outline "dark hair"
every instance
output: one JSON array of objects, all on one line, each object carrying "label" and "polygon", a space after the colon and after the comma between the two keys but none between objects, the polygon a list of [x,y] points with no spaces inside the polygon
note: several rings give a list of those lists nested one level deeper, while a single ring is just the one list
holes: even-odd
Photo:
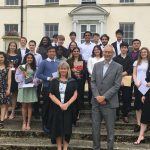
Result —
[{"label": "dark hair", "polygon": [[54,34],[53,37],[53,38],[57,38],[58,36],[58,34]]},{"label": "dark hair", "polygon": [[74,43],[76,44],[76,47],[78,47],[77,43],[75,41],[71,41],[73,42],[70,42],[68,49],[68,54],[70,55],[72,52],[71,48],[71,44]]},{"label": "dark hair", "polygon": [[[67,60],[70,60],[70,67],[73,67],[74,65],[74,61],[75,59],[73,55],[72,56],[70,59]],[[83,61],[81,54],[80,53],[78,60],[79,61]],[[75,47],[72,51],[72,52],[76,49],[78,49],[80,52],[80,48],[79,47]]]},{"label": "dark hair", "polygon": [[32,43],[34,43],[36,47],[36,41],[32,40],[31,41],[30,39],[29,44]]},{"label": "dark hair", "polygon": [[21,37],[20,40],[23,39],[26,41],[27,44],[27,38],[25,37]]},{"label": "dark hair", "polygon": [[8,46],[7,53],[8,55],[10,52],[10,45],[13,43],[14,43],[16,47],[15,54],[19,53],[18,52],[17,45],[17,43],[13,41],[13,42],[10,42]]},{"label": "dark hair", "polygon": [[99,45],[95,45],[97,46],[94,46],[92,53],[92,55],[90,56],[94,57],[95,57],[95,56],[94,52],[95,48],[99,48],[98,49],[100,52],[100,59],[102,57],[102,53],[103,53]]},{"label": "dark hair", "polygon": [[83,35],[83,38],[85,38],[85,34],[89,33],[91,37],[92,35],[93,34],[89,31],[85,31]]},{"label": "dark hair", "polygon": [[120,29],[118,29],[115,33],[116,35],[119,34],[123,35],[123,31]]},{"label": "dark hair", "polygon": [[48,40],[48,44],[45,46],[47,47],[51,46],[51,41],[49,37],[48,36],[44,36],[41,40],[39,46],[39,47],[43,46],[43,39],[46,38]]},{"label": "dark hair", "polygon": [[101,36],[97,33],[95,33],[94,32],[93,37],[96,36]]},{"label": "dark hair", "polygon": [[101,41],[103,37],[106,37],[108,40],[109,42],[109,36],[106,34],[104,34],[100,37]]},{"label": "dark hair", "polygon": [[140,42],[141,45],[141,41],[138,39],[133,39],[132,42],[132,44],[136,41]]},{"label": "dark hair", "polygon": [[120,48],[123,47],[127,47],[128,49],[129,46],[127,42],[123,42],[120,44]]},{"label": "dark hair", "polygon": [[28,56],[31,55],[33,59],[33,61],[30,66],[32,70],[33,69],[35,72],[36,68],[36,61],[34,55],[31,53],[27,53],[24,58],[23,60],[23,64],[24,64],[28,63],[26,61]]},{"label": "dark hair", "polygon": [[71,50],[70,47],[72,43],[75,43],[77,48],[77,43],[75,41],[71,41],[73,42],[70,42],[68,49]]},{"label": "dark hair", "polygon": [[47,52],[52,49],[55,49],[55,53],[57,48],[53,46],[49,46],[47,49]]},{"label": "dark hair", "polygon": [[5,67],[9,67],[8,66],[7,54],[1,51],[0,50],[0,55],[3,55],[4,57],[4,63]]},{"label": "dark hair", "polygon": [[[82,55],[80,54],[78,60],[78,61],[82,61],[83,59],[82,60]],[[74,47],[76,48],[73,48],[72,52],[76,49],[78,49],[80,53],[80,49],[79,47]],[[72,58],[74,62],[74,56],[72,54]]]},{"label": "dark hair", "polygon": [[70,32],[69,36],[76,36],[76,33],[74,32]]}]

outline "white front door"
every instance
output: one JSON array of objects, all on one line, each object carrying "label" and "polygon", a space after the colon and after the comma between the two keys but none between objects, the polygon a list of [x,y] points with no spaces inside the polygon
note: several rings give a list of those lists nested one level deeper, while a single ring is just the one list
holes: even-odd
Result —
[{"label": "white front door", "polygon": [[84,32],[89,31],[92,33],[97,33],[98,31],[98,29],[97,24],[81,24],[80,27],[80,40],[82,44],[84,41],[84,36],[83,38]]}]

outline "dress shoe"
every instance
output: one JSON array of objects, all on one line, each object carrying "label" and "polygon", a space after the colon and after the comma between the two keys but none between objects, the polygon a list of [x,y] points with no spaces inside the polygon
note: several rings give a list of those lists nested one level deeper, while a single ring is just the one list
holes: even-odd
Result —
[{"label": "dress shoe", "polygon": [[140,130],[140,126],[139,125],[135,125],[134,130],[134,132],[139,132]]},{"label": "dress shoe", "polygon": [[123,120],[124,123],[129,123],[128,117],[124,117]]}]

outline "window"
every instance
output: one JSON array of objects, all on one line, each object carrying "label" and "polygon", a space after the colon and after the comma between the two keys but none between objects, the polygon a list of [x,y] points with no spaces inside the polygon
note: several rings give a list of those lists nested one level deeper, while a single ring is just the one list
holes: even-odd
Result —
[{"label": "window", "polygon": [[123,36],[125,37],[123,37],[124,41],[125,41],[130,45],[132,45],[132,42],[134,34],[134,23],[120,23],[120,29],[123,30],[124,34]]},{"label": "window", "polygon": [[96,4],[96,0],[82,0],[82,4],[88,4],[89,2],[89,4],[93,3]]},{"label": "window", "polygon": [[82,24],[81,27],[81,43],[85,42],[84,41],[84,37],[83,39],[84,32],[89,31],[93,34],[93,33],[97,33],[97,25],[95,24]]},{"label": "window", "polygon": [[59,3],[59,0],[46,0],[46,4],[55,3]]},{"label": "window", "polygon": [[18,36],[18,24],[5,24],[5,35],[8,36]]},{"label": "window", "polygon": [[7,0],[5,1],[6,5],[18,5],[18,0]]},{"label": "window", "polygon": [[51,40],[54,34],[58,34],[58,24],[45,24],[45,36],[47,36],[51,38]]},{"label": "window", "polygon": [[133,0],[120,0],[120,3],[133,3],[135,1]]}]

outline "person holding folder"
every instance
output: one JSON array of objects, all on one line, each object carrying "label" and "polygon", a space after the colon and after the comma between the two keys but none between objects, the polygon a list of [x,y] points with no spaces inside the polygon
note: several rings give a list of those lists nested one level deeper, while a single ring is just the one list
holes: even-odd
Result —
[{"label": "person holding folder", "polygon": [[145,83],[147,68],[148,70],[148,62],[150,58],[150,53],[148,49],[149,48],[144,47],[140,49],[138,60],[134,62],[133,67],[134,67],[133,70],[133,79],[136,87],[135,88],[135,102],[134,104],[136,112],[137,125],[134,128],[134,132],[136,132],[140,131],[141,120],[141,116],[143,104],[141,101],[142,93],[138,90],[140,86],[141,86],[144,81]]},{"label": "person holding folder", "polygon": [[144,92],[142,98],[141,96],[141,101],[143,104],[141,118],[140,132],[138,138],[134,143],[135,145],[139,145],[140,143],[144,143],[145,139],[144,138],[144,134],[147,128],[147,125],[150,124],[150,116],[149,118],[150,114],[150,56],[149,49],[148,51],[143,50],[141,51],[142,55],[146,55],[147,51],[148,52],[148,56],[147,54],[148,60],[148,68],[146,72],[146,77],[145,82],[146,80],[146,87],[149,88],[149,89],[144,95]]},{"label": "person holding folder", "polygon": [[[128,43],[123,42],[123,43],[120,44],[120,48],[121,54],[115,57],[114,60],[116,62],[122,65],[123,66],[123,70],[122,77],[121,87],[118,93],[119,97],[119,103],[122,99],[123,107],[122,105],[123,121],[126,123],[130,122],[128,120],[128,114],[130,109],[131,101],[130,97],[128,96],[130,96],[131,84],[131,77],[133,76],[131,76],[133,68],[132,65],[132,59],[127,55],[128,49]],[[117,118],[119,121],[119,109],[121,108],[118,108],[117,111]]]}]

